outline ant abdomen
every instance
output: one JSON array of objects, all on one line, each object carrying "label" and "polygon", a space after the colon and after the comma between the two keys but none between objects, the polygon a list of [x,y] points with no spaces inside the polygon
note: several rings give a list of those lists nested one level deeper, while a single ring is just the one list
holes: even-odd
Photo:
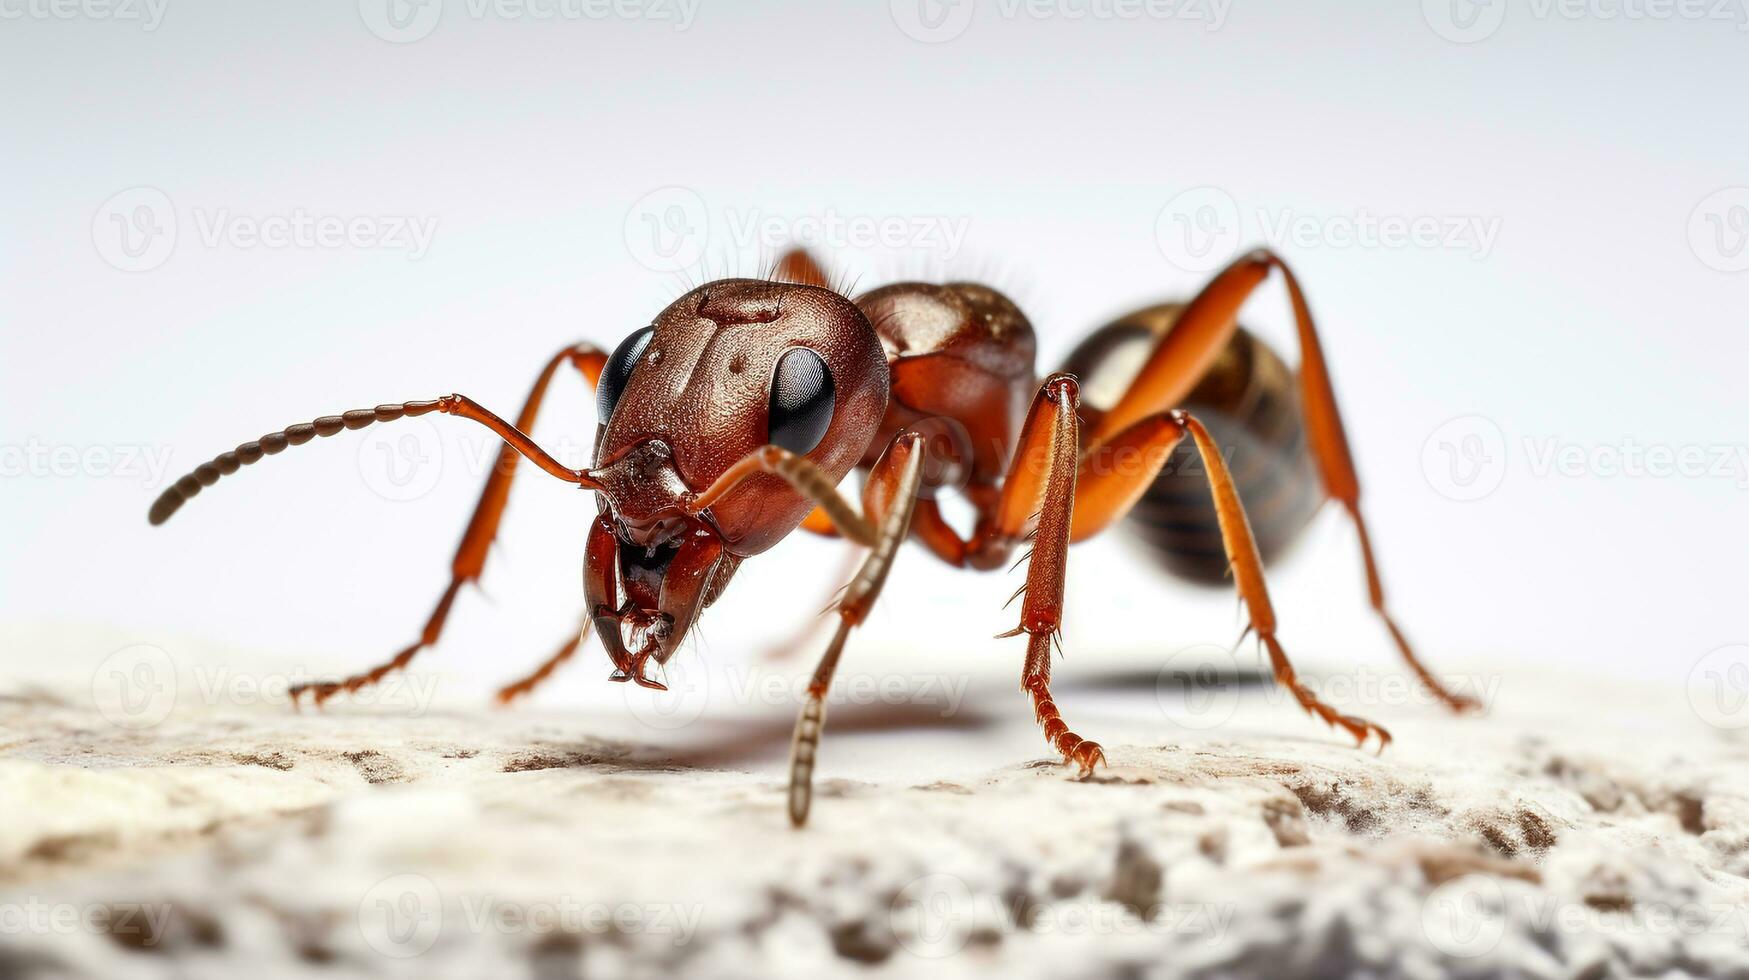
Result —
[{"label": "ant abdomen", "polygon": [[[1307,445],[1295,374],[1260,338],[1240,328],[1180,407],[1200,418],[1221,447],[1250,520],[1261,557],[1268,564],[1291,546],[1324,499],[1316,469]],[[1226,581],[1228,563],[1204,468],[1195,448],[1187,438],[1175,447],[1162,470],[1126,518],[1127,524],[1167,570],[1189,581],[1218,585]],[[1081,378],[1084,405],[1107,410],[1138,374],[1146,357],[1175,321],[1183,304],[1167,303],[1133,312],[1100,328],[1075,348],[1062,369]]]}]

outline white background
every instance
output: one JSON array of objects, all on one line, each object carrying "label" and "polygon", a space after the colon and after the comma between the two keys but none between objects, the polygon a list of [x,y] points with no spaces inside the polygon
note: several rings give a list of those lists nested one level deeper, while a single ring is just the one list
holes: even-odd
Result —
[{"label": "white background", "polygon": [[[757,272],[774,249],[735,234],[749,219],[884,218],[966,230],[955,255],[928,241],[836,249],[830,259],[865,288],[904,273],[985,278],[1015,296],[1036,322],[1045,367],[1106,317],[1198,287],[1171,236],[1215,206],[1224,245],[1263,243],[1281,217],[1309,220],[1310,238],[1277,243],[1299,272],[1325,336],[1387,582],[1403,623],[1438,668],[1542,664],[1680,681],[1708,650],[1749,637],[1749,467],[1733,454],[1727,475],[1611,475],[1608,454],[1623,447],[1736,453],[1749,442],[1743,243],[1749,147],[1740,101],[1749,79],[1749,33],[1734,19],[1623,16],[1616,6],[1484,5],[1429,5],[1253,2],[1119,18],[1110,4],[933,6],[703,1],[682,30],[676,4],[630,3],[631,17],[555,16],[429,0],[396,30],[379,4],[170,2],[161,10],[1,1],[0,67],[11,95],[0,107],[0,431],[8,468],[0,483],[0,613],[9,628],[103,627],[101,645],[152,641],[185,656],[209,643],[322,673],[367,667],[412,638],[436,596],[481,480],[479,434],[450,419],[345,435],[265,462],[207,492],[162,529],[144,521],[160,483],[244,439],[325,413],[461,391],[510,416],[545,357],[578,338],[609,346],[707,276]],[[493,601],[465,595],[427,669],[468,674],[465,701],[539,660],[575,622],[587,498],[524,468],[485,585]],[[1113,534],[1071,554],[1066,670],[1151,670],[1174,649],[1236,637],[1231,595],[1174,583]],[[910,549],[854,651],[949,670],[1018,672],[1022,642],[989,640],[1015,619],[999,607],[1019,578],[951,572]],[[1397,670],[1386,637],[1370,616],[1348,524],[1332,508],[1271,578],[1286,643],[1311,670]],[[807,622],[846,567],[837,546],[798,538],[747,564],[683,658],[748,662]],[[436,223],[429,248],[252,244],[239,226],[295,215]],[[1496,227],[1490,247],[1348,243],[1341,222],[1363,215]],[[593,400],[565,377],[534,434],[581,455],[593,431]],[[703,258],[679,274],[651,269],[651,225],[677,214]],[[144,201],[177,227],[140,261],[121,252],[118,226]],[[541,696],[560,704],[600,689],[608,666],[596,647]],[[1250,305],[1244,318],[1297,360],[1278,285]],[[139,449],[171,461],[160,481],[101,459]],[[381,463],[405,448],[429,460],[408,491]],[[30,452],[72,449],[85,461],[62,474]],[[1551,445],[1581,456],[1572,473],[1537,465]],[[40,664],[14,644],[6,670],[25,675]]]}]

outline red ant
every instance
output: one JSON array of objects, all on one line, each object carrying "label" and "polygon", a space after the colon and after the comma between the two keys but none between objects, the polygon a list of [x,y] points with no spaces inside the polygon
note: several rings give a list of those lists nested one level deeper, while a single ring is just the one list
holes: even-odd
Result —
[{"label": "red ant", "polygon": [[[838,626],[812,678],[794,735],[787,809],[795,825],[805,822],[828,688],[851,629],[863,622],[882,589],[899,543],[911,535],[949,565],[986,570],[1000,567],[1031,538],[1019,625],[1006,636],[1028,635],[1021,685],[1050,744],[1085,775],[1105,759],[1100,745],[1069,730],[1050,694],[1051,650],[1062,616],[1067,548],[1128,516],[1172,570],[1192,578],[1220,580],[1230,570],[1277,679],[1308,712],[1364,741],[1391,735],[1373,722],[1341,714],[1300,683],[1280,643],[1263,572],[1265,561],[1291,541],[1326,498],[1336,499],[1355,521],[1372,601],[1410,669],[1455,711],[1480,705],[1447,690],[1422,666],[1389,613],[1359,505],[1359,487],[1322,350],[1301,287],[1281,258],[1262,250],[1238,258],[1189,302],[1142,309],[1095,332],[1071,357],[1066,370],[1036,381],[1033,327],[1011,300],[985,285],[899,282],[850,299],[834,290],[812,258],[797,250],[782,258],[771,280],[724,279],[691,290],[608,353],[587,343],[566,348],[546,363],[513,426],[461,394],[327,416],[247,443],[193,470],[158,497],[148,517],[160,525],[187,499],[240,467],[322,435],[436,411],[490,427],[505,442],[452,564],[452,577],[417,641],[366,674],[293,689],[322,700],[379,680],[437,641],[461,585],[478,579],[503,513],[519,454],[559,479],[597,493],[599,508],[586,539],[584,628],[533,674],[498,692],[504,702],[530,690],[575,652],[592,623],[614,665],[610,680],[663,689],[645,668],[667,663],[704,608],[719,598],[737,567],[798,529],[847,538],[870,550],[836,606]],[[568,469],[527,437],[555,372],[568,362],[597,392],[599,421],[593,467]],[[1297,374],[1236,322],[1241,305],[1272,270],[1280,271],[1291,299],[1303,360]],[[957,486],[977,511],[975,530],[964,538],[944,519],[929,488]],[[869,470],[859,509],[835,487],[857,467]],[[1118,394],[1102,408],[1083,403],[1079,379]],[[1230,471],[1213,432],[1242,451],[1246,467]],[[942,419],[960,435],[944,448],[925,434]],[[1166,465],[1194,448],[1203,466]],[[1242,502],[1264,518],[1254,530]]]}]

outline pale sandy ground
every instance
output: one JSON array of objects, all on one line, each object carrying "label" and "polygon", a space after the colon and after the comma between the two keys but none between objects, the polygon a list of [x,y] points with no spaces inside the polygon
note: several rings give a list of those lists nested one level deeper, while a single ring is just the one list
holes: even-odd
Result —
[{"label": "pale sandy ground", "polygon": [[975,688],[949,720],[931,707],[844,706],[830,715],[821,798],[806,831],[791,831],[781,809],[787,708],[658,732],[604,712],[336,707],[319,714],[176,699],[163,716],[120,713],[88,684],[14,684],[0,704],[0,978],[410,977],[1137,976],[1724,976],[1749,978],[1749,733],[1703,721],[1685,693],[1516,673],[1485,718],[1453,719],[1416,702],[1378,707],[1398,739],[1382,756],[1355,750],[1262,687],[1244,687],[1218,708],[1220,724],[1163,722],[1155,692],[1065,686],[1065,710],[1108,745],[1112,766],[1082,783],[1049,760],[1011,683]]}]

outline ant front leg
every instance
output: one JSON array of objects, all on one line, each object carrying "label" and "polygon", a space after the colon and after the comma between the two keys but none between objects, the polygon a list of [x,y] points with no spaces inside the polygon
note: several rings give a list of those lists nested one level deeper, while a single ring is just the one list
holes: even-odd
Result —
[{"label": "ant front leg", "polygon": [[[491,545],[499,529],[520,455],[508,442],[500,450],[452,561],[451,579],[416,642],[398,652],[393,658],[371,671],[338,681],[296,685],[289,690],[294,703],[309,689],[318,706],[339,691],[350,692],[375,681],[392,670],[403,668],[418,652],[437,644],[452,604],[461,587],[481,577]],[[568,363],[582,374],[593,392],[606,360],[606,354],[591,344],[579,343],[556,353],[543,367],[517,416],[516,429],[525,433],[533,429],[550,383],[560,367]],[[577,650],[587,630],[587,618],[582,629],[530,675],[499,690],[496,701],[502,705],[532,690]]]},{"label": "ant front leg", "polygon": [[[1320,699],[1300,682],[1277,637],[1277,623],[1264,578],[1263,564],[1242,503],[1220,449],[1199,420],[1186,413],[1175,411],[1143,418],[1104,444],[1090,447],[1081,462],[1079,507],[1074,514],[1070,534],[1076,542],[1095,535],[1127,512],[1151,484],[1170,453],[1187,432],[1191,435],[1205,466],[1223,542],[1239,594],[1251,616],[1248,626],[1268,651],[1276,681],[1291,692],[1305,710],[1329,724],[1343,728],[1361,744],[1371,735],[1378,737],[1381,749],[1392,740],[1388,731],[1374,722],[1340,713]],[[1144,460],[1140,465],[1118,465],[1117,460]]]},{"label": "ant front leg", "polygon": [[555,653],[529,674],[517,681],[502,687],[494,697],[499,705],[507,705],[517,698],[530,692],[554,673],[558,667],[574,655],[588,635],[592,624],[592,619],[585,615],[577,632],[568,639]]},{"label": "ant front leg", "polygon": [[437,400],[357,410],[295,426],[242,445],[202,465],[167,489],[153,504],[148,517],[153,525],[165,523],[187,500],[242,467],[296,445],[374,423],[387,422],[437,411],[481,422],[505,441],[452,563],[451,578],[420,633],[419,639],[373,670],[338,681],[296,685],[289,689],[295,706],[305,691],[312,691],[318,705],[336,693],[358,689],[407,664],[415,654],[437,642],[461,586],[480,577],[490,544],[498,530],[519,456],[529,458],[549,474],[581,486],[590,482],[584,472],[568,469],[538,447],[525,434],[533,425],[551,379],[562,365],[570,363],[594,386],[605,363],[605,355],[592,345],[578,344],[560,351],[543,368],[513,426],[464,396],[454,394]]},{"label": "ant front leg", "polygon": [[1402,658],[1424,686],[1455,712],[1473,711],[1483,706],[1476,699],[1450,691],[1421,661],[1387,608],[1382,581],[1360,505],[1360,484],[1315,324],[1298,280],[1280,257],[1262,248],[1239,258],[1222,271],[1188,304],[1156,346],[1126,393],[1094,426],[1089,444],[1106,443],[1149,416],[1179,407],[1235,333],[1240,307],[1273,270],[1280,271],[1288,291],[1302,354],[1298,375],[1308,441],[1327,495],[1339,502],[1354,524],[1364,563],[1370,605],[1385,625]]},{"label": "ant front leg", "polygon": [[906,537],[921,487],[925,442],[917,432],[901,432],[873,468],[864,489],[862,514],[834,488],[830,481],[811,461],[776,446],[767,446],[731,468],[688,506],[697,514],[748,476],[758,472],[775,473],[817,504],[844,536],[870,549],[836,606],[839,624],[809,683],[807,698],[799,714],[793,738],[787,808],[793,826],[803,826],[811,807],[811,781],[825,720],[825,699],[851,629],[864,622],[886,581],[896,551]]}]

